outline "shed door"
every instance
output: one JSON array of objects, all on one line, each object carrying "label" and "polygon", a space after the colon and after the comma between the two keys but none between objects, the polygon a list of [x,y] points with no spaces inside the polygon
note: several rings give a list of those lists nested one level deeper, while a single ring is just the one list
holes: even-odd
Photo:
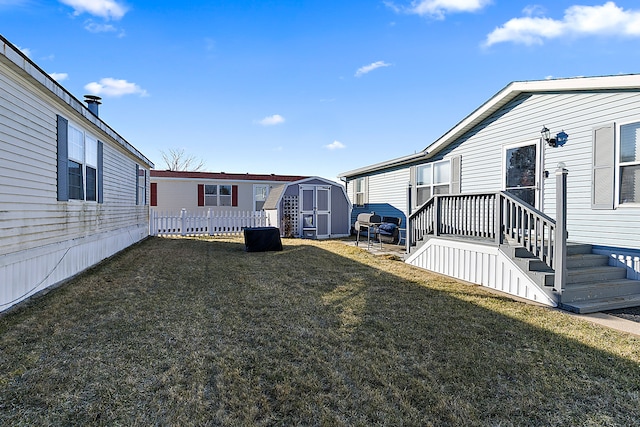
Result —
[{"label": "shed door", "polygon": [[329,238],[331,233],[330,214],[330,186],[300,185],[300,195],[301,205],[300,212],[302,220],[301,223],[301,234],[303,237],[312,235],[318,238]]}]

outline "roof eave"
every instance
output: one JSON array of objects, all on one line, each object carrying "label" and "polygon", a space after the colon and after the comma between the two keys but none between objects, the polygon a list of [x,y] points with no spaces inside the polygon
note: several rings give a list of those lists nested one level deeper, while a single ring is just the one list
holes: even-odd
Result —
[{"label": "roof eave", "polygon": [[607,90],[619,90],[640,89],[640,74],[593,77],[583,77],[529,81],[517,81],[510,83],[439,138],[424,150],[432,154],[447,145],[497,111],[509,102],[523,93]]},{"label": "roof eave", "polygon": [[348,178],[390,168],[401,166],[423,159],[429,158],[429,152],[425,150],[420,152],[383,162],[345,172],[338,175],[339,178]]}]

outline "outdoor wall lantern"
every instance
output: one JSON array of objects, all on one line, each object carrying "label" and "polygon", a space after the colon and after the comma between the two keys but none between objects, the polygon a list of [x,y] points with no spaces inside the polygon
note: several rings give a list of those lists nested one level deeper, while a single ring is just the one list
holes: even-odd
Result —
[{"label": "outdoor wall lantern", "polygon": [[558,147],[562,146],[566,143],[568,139],[568,135],[566,132],[562,131],[556,135],[554,139],[553,137],[552,139],[550,131],[546,126],[543,126],[541,133],[543,140],[547,142],[550,147]]}]

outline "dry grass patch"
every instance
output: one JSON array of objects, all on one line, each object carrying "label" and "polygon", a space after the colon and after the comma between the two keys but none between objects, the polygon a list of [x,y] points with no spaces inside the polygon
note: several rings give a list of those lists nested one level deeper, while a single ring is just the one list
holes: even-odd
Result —
[{"label": "dry grass patch", "polygon": [[90,424],[95,425],[482,425],[630,425],[640,420],[640,339],[593,325],[556,311],[515,302],[480,289],[418,270],[391,258],[379,257],[341,243],[286,240],[284,252],[246,253],[240,239],[151,239],[131,248],[61,288],[0,319],[0,425]]}]

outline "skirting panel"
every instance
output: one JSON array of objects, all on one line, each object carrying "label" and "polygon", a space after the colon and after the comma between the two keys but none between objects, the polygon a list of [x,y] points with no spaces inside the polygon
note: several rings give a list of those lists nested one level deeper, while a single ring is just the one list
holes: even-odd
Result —
[{"label": "skirting panel", "polygon": [[139,227],[120,230],[113,232],[89,236],[16,253],[0,256],[0,311],[3,311],[37,293],[49,287],[57,284],[79,273],[148,236],[148,226],[144,225]]},{"label": "skirting panel", "polygon": [[550,306],[556,306],[556,303],[507,256],[496,247],[486,245],[436,238],[431,238],[406,260],[407,263],[424,269],[490,288],[516,296]]}]

